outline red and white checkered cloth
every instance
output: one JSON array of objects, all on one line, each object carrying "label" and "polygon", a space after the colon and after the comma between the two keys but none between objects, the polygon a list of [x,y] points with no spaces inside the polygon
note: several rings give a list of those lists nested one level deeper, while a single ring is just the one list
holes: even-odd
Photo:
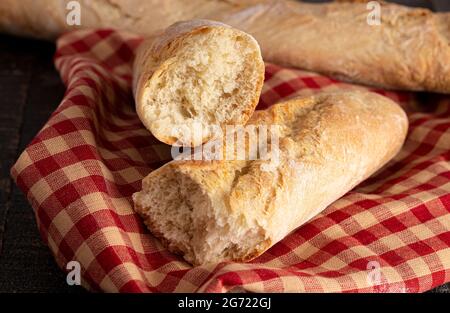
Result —
[{"label": "red and white checkered cloth", "polygon": [[[136,115],[130,88],[133,51],[142,39],[134,35],[108,30],[70,32],[59,39],[55,63],[67,88],[63,101],[12,168],[12,175],[34,208],[42,237],[54,254],[58,264],[65,269],[68,262],[74,260],[81,264],[83,285],[88,289],[115,292],[221,292],[238,290],[276,292],[282,291],[297,292],[421,292],[450,281],[450,97],[433,95],[427,96],[404,92],[391,92],[371,89],[395,100],[407,110],[411,128],[404,148],[396,158],[372,177],[337,201],[310,222],[298,229],[258,258],[248,263],[226,262],[212,265],[192,267],[180,257],[169,252],[147,231],[138,215],[132,209],[131,195],[141,187],[141,179],[170,159],[170,147],[157,141],[143,126]],[[324,90],[367,88],[342,83],[317,74],[267,64],[266,78],[259,109],[292,96],[309,94]]]}]

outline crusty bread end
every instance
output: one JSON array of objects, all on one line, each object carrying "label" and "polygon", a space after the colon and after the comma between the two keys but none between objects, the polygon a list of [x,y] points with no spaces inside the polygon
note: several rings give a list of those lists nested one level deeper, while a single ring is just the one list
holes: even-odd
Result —
[{"label": "crusty bread end", "polygon": [[176,23],[167,29],[163,35],[152,38],[150,44],[144,43],[135,61],[136,85],[135,94],[138,115],[146,127],[160,140],[168,144],[182,146],[197,146],[217,136],[225,124],[241,125],[245,124],[253,112],[258,102],[264,78],[264,65],[257,42],[249,35],[224,24],[202,20]]},{"label": "crusty bread end", "polygon": [[263,167],[272,160],[252,159],[217,160],[211,161],[175,160],[150,173],[142,182],[142,190],[133,196],[135,208],[154,235],[162,239],[171,251],[182,254],[187,261],[193,264],[215,263],[223,261],[246,261],[258,256],[293,230],[305,223],[377,170],[398,153],[406,136],[408,123],[406,115],[397,104],[385,97],[374,93],[354,91],[353,92],[323,93],[310,97],[293,99],[273,106],[266,110],[255,112],[247,125],[279,125],[279,161],[270,171]]}]

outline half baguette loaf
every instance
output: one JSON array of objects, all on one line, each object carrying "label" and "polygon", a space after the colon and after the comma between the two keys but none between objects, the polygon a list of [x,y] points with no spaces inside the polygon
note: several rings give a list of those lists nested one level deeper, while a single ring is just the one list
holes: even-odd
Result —
[{"label": "half baguette loaf", "polygon": [[225,261],[247,261],[261,254],[296,228],[305,223],[377,170],[397,154],[403,143],[407,132],[407,116],[396,103],[378,94],[358,91],[352,92],[325,93],[305,98],[299,98],[277,104],[264,111],[256,111],[248,125],[278,125],[278,165],[268,171],[264,166],[270,164],[271,160],[257,160],[181,161],[175,160],[150,173],[142,182],[142,191],[133,194],[135,208],[153,234],[163,240],[169,250],[183,255],[186,260],[194,265]]},{"label": "half baguette loaf", "polygon": [[258,44],[254,38],[247,34],[221,23],[203,20],[194,20],[176,23],[166,29],[163,34],[149,38],[139,47],[135,61],[133,83],[137,112],[144,125],[161,141],[168,144],[183,146],[196,146],[216,137],[227,124],[242,125],[246,123],[254,111],[259,99],[264,79],[264,65]]}]

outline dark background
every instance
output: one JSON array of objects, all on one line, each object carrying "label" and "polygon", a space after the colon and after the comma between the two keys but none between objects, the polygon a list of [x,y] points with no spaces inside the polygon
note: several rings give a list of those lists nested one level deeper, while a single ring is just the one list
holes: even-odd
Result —
[{"label": "dark background", "polygon": [[[0,292],[46,292],[79,293],[85,291],[80,287],[68,286],[65,281],[65,275],[57,266],[49,250],[42,242],[37,229],[33,212],[25,197],[12,182],[9,173],[11,167],[21,152],[43,125],[62,99],[65,89],[53,65],[52,59],[55,48],[52,43],[0,35],[0,149],[1,153],[0,172]],[[393,2],[426,7],[439,11],[450,11],[450,0],[399,0]],[[450,293],[450,283],[433,290],[433,292],[443,292]],[[327,2],[322,0],[308,0],[312,2]]]}]

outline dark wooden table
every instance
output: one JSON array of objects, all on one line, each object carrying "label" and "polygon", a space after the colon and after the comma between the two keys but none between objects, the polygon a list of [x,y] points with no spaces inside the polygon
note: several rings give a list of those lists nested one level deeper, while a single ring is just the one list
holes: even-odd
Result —
[{"label": "dark wooden table", "polygon": [[[0,292],[42,292],[75,293],[86,292],[80,287],[68,286],[65,281],[65,276],[55,263],[49,250],[42,242],[37,229],[33,212],[25,197],[12,182],[9,173],[10,168],[20,153],[39,130],[62,99],[65,89],[53,65],[52,57],[55,49],[53,44],[45,42],[0,35],[0,149],[1,153],[0,174]],[[450,9],[450,1],[444,0],[434,1],[437,9]],[[433,292],[445,292],[450,293],[450,283],[433,290]],[[408,1],[415,4],[424,4],[431,7],[431,1]]]},{"label": "dark wooden table", "polygon": [[0,186],[0,292],[85,292],[81,287],[70,287],[66,284],[64,273],[57,267],[49,250],[42,242],[37,229],[33,212],[25,197],[14,184],[9,175],[9,170],[21,152],[39,130],[62,99],[65,89],[53,65],[52,58],[54,51],[54,44],[6,36],[0,36],[0,149],[1,153],[0,172],[1,177]]}]

